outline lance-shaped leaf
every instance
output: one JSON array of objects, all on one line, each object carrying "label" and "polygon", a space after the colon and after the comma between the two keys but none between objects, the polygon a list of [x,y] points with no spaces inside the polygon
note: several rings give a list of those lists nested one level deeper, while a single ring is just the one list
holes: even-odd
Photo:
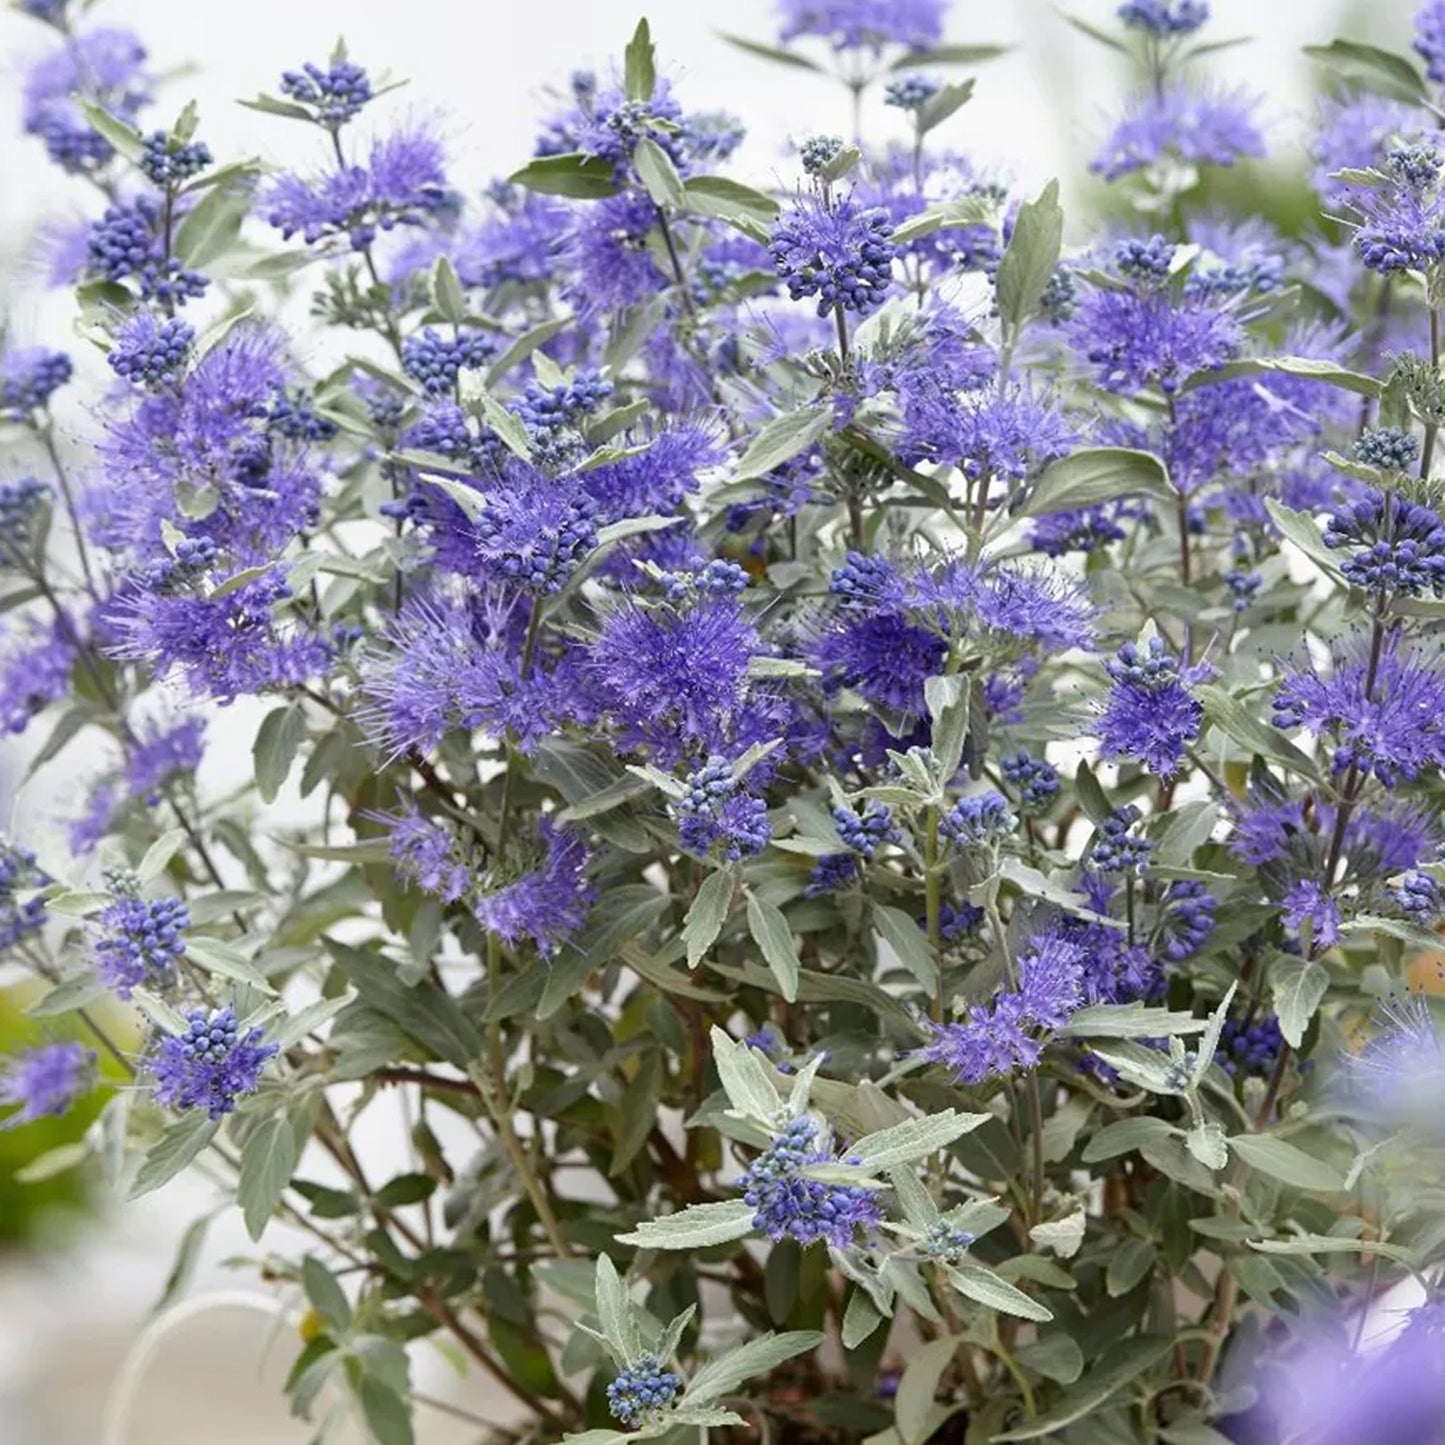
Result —
[{"label": "lance-shaped leaf", "polygon": [[752,1232],[755,1209],[741,1199],[693,1205],[660,1219],[642,1224],[628,1234],[618,1236],[619,1242],[653,1250],[691,1250],[738,1239]]}]

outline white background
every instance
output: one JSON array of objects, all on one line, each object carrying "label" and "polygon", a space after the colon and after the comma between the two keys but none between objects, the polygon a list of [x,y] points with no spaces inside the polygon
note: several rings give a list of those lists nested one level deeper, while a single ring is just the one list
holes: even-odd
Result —
[{"label": "white background", "polygon": [[[193,95],[204,97],[201,133],[222,160],[245,154],[303,164],[315,134],[228,103],[274,86],[280,70],[326,54],[341,31],[359,62],[412,83],[380,104],[443,116],[459,184],[472,187],[525,161],[535,121],[550,105],[546,90],[580,64],[613,65],[640,11],[638,0],[275,0],[103,0],[95,19],[133,27],[145,40],[160,71],[197,67],[166,86],[157,124]],[[175,1238],[209,1192],[199,1181],[114,1213],[77,1250],[24,1264],[0,1260],[0,1445],[97,1445],[103,1392],[169,1265]],[[977,96],[939,137],[983,163],[1005,163],[1028,186],[1062,174],[1075,241],[1083,235],[1076,178],[1103,126],[1121,77],[1118,60],[1067,28],[1048,0],[959,1],[954,8],[949,40],[1014,43],[1015,53],[979,71]],[[716,29],[772,39],[769,0],[654,0],[646,7],[663,62],[689,108],[731,110],[747,118],[752,136],[740,159],[743,174],[763,183],[795,174],[784,145],[790,135],[847,129],[842,93],[829,82],[743,55],[715,38]],[[277,1375],[294,1351],[294,1335],[278,1341],[267,1379],[257,1377],[264,1325],[232,1312],[188,1325],[185,1345],[168,1351],[149,1376],[133,1440],[153,1445],[300,1442],[311,1437],[276,1405]],[[0,313],[19,341],[65,339],[70,321],[65,297],[45,294],[35,256],[44,221],[93,209],[93,192],[49,167],[38,144],[19,134],[19,91],[25,63],[51,44],[49,33],[24,16],[0,10]],[[1273,141],[1288,148],[1307,120],[1314,80],[1299,46],[1343,33],[1402,48],[1408,40],[1409,0],[1215,0],[1215,36],[1253,34],[1257,42],[1220,57],[1219,70],[1263,93]],[[251,1248],[232,1219],[212,1237],[198,1288],[256,1288],[249,1273],[224,1273],[218,1261]],[[875,100],[865,129],[873,136],[902,132],[898,117]],[[426,1414],[419,1434],[425,1445],[461,1438],[436,1415]],[[434,1394],[451,1393],[444,1366],[433,1357],[417,1367]],[[398,1122],[381,1117],[372,1125],[372,1147],[395,1149]],[[1113,7],[1104,0],[1074,0],[1075,11],[1105,24]],[[70,417],[70,443],[83,448],[83,417]]]}]

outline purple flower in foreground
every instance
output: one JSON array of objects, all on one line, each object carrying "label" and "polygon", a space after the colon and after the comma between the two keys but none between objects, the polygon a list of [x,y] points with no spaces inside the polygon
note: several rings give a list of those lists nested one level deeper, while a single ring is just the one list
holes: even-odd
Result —
[{"label": "purple flower in foreground", "polygon": [[66,1113],[76,1098],[90,1088],[94,1077],[95,1055],[76,1042],[61,1042],[27,1050],[0,1063],[0,1105],[11,1106],[17,1110],[6,1118],[0,1127],[13,1127],[49,1116],[60,1116]]},{"label": "purple flower in foreground", "polygon": [[1309,926],[1312,944],[1315,949],[1332,947],[1339,939],[1342,916],[1341,908],[1320,882],[1312,879],[1304,879],[1292,884],[1280,904],[1285,924],[1298,932]]},{"label": "purple flower in foreground", "polygon": [[1388,641],[1373,664],[1361,642],[1334,650],[1331,670],[1323,674],[1311,661],[1285,677],[1274,698],[1274,724],[1285,729],[1302,727],[1335,740],[1334,771],[1356,768],[1365,776],[1374,775],[1387,789],[1417,777],[1424,770],[1445,765],[1445,679],[1436,656],[1399,641]]},{"label": "purple flower in foreground", "polygon": [[1098,727],[1103,758],[1127,757],[1137,759],[1158,776],[1169,777],[1178,771],[1188,746],[1198,737],[1203,719],[1203,706],[1189,693],[1187,684],[1203,680],[1211,671],[1203,666],[1180,668],[1178,660],[1168,653],[1161,638],[1155,635],[1143,653],[1132,644],[1125,644],[1116,656],[1105,664],[1114,683]]},{"label": "purple flower in foreground", "polygon": [[473,912],[482,926],[512,946],[529,937],[543,956],[553,954],[584,922],[594,893],[585,873],[592,854],[580,835],[544,817],[539,824],[539,832],[546,851],[541,867],[477,900]]},{"label": "purple flower in foreground", "polygon": [[925,1058],[949,1067],[961,1083],[978,1084],[988,1077],[1036,1067],[1044,1044],[1037,1031],[1060,1028],[1084,1001],[1085,950],[1079,944],[1053,931],[1035,937],[1021,956],[1018,989],[997,993],[988,1003],[972,1006],[963,1022],[930,1025],[934,1038],[921,1052]]},{"label": "purple flower in foreground", "polygon": [[779,276],[786,282],[793,300],[817,297],[817,314],[824,317],[836,308],[865,315],[881,305],[891,284],[892,264],[896,250],[890,239],[892,227],[885,211],[861,207],[851,198],[829,200],[817,194],[799,197],[774,227],[768,248]]},{"label": "purple flower in foreground", "polygon": [[[1266,1356],[1250,1386],[1260,1393],[1279,1436],[1315,1445],[1355,1445],[1364,1440],[1400,1445],[1440,1445],[1445,1403],[1445,1311],[1437,1300],[1412,1309],[1398,1333],[1385,1344],[1357,1348],[1353,1343],[1361,1333],[1353,1318],[1318,1321],[1305,1329],[1290,1331],[1295,1343]],[[1241,1363],[1237,1375],[1252,1367]]]},{"label": "purple flower in foreground", "polygon": [[155,1099],[162,1105],[178,1109],[204,1109],[214,1121],[233,1111],[238,1097],[258,1090],[261,1070],[267,1061],[278,1053],[277,1045],[263,1042],[263,1030],[255,1027],[242,1036],[232,1007],[211,1010],[193,1009],[188,1015],[185,1031],[179,1035],[166,1035],[159,1040],[150,1058],[150,1069],[155,1081]]},{"label": "purple flower in foreground", "polygon": [[845,1249],[852,1245],[859,1230],[869,1231],[883,1221],[876,1191],[865,1187],[833,1184],[804,1177],[800,1171],[810,1165],[836,1162],[828,1136],[811,1115],[794,1118],[777,1138],[754,1160],[739,1182],[745,1202],[756,1210],[752,1226],[775,1241],[790,1238],[805,1246],[822,1238],[834,1248]]},{"label": "purple flower in foreground", "polygon": [[389,826],[388,848],[399,877],[446,903],[456,902],[468,893],[472,885],[472,872],[458,856],[457,844],[452,830],[436,818],[421,814],[411,803],[395,815],[379,815]]}]

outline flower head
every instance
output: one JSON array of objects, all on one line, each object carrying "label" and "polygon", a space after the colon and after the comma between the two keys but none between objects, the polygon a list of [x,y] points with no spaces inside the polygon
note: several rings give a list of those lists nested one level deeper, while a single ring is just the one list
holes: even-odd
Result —
[{"label": "flower head", "polygon": [[0,1062],[0,1105],[14,1106],[15,1110],[0,1127],[13,1127],[49,1116],[61,1116],[67,1112],[76,1098],[91,1087],[94,1077],[95,1054],[74,1042],[61,1042],[37,1047]]},{"label": "flower head", "polygon": [[925,50],[937,44],[942,36],[947,0],[777,0],[781,20],[780,37],[785,42],[807,35],[824,40],[836,50],[867,50],[876,54],[888,45],[900,45],[912,50]]},{"label": "flower head", "polygon": [[857,1232],[871,1230],[882,1220],[875,1190],[860,1186],[837,1185],[808,1178],[800,1172],[809,1165],[835,1162],[829,1137],[812,1116],[804,1115],[792,1119],[783,1132],[754,1160],[739,1182],[745,1201],[755,1209],[754,1227],[775,1241],[790,1238],[805,1245],[821,1239],[839,1250],[854,1244]]},{"label": "flower head", "polygon": [[799,197],[775,225],[768,247],[775,267],[794,300],[817,297],[817,315],[826,316],[836,308],[867,315],[883,302],[891,283],[892,262],[897,251],[889,238],[892,228],[884,211],[863,208],[850,198],[830,200],[818,195]]},{"label": "flower head", "polygon": [[73,365],[66,353],[43,347],[6,349],[0,356],[0,419],[23,423],[30,421],[32,414],[44,410],[53,394],[72,379]]},{"label": "flower head", "polygon": [[332,130],[337,129],[355,117],[373,96],[372,84],[364,68],[345,58],[333,59],[325,68],[309,61],[299,69],[283,72],[280,86],[282,93],[312,111],[317,122]]},{"label": "flower head", "polygon": [[1126,643],[1106,666],[1114,682],[1098,726],[1102,757],[1135,757],[1156,775],[1168,777],[1177,772],[1189,745],[1198,737],[1203,719],[1203,708],[1186,686],[1209,675],[1209,669],[1201,666],[1180,668],[1178,660],[1168,653],[1161,638],[1155,635],[1142,653],[1133,643]]},{"label": "flower head", "polygon": [[232,1007],[209,1010],[198,1008],[189,1012],[184,1033],[160,1037],[149,1060],[157,1103],[176,1109],[204,1109],[214,1121],[233,1111],[239,1097],[257,1091],[263,1065],[280,1051],[276,1044],[264,1042],[263,1030],[255,1027],[242,1036]]},{"label": "flower head", "polygon": [[537,828],[545,853],[540,867],[476,900],[473,911],[483,927],[513,945],[529,937],[543,956],[553,954],[584,922],[594,893],[585,873],[592,854],[578,833],[556,825],[544,817]]},{"label": "flower head", "polygon": [[680,1392],[683,1382],[680,1376],[664,1368],[655,1356],[647,1355],[635,1360],[623,1369],[607,1386],[606,1395],[609,1412],[627,1429],[635,1430],[669,1407]]},{"label": "flower head", "polygon": [[1258,102],[1242,90],[1211,87],[1187,87],[1175,85],[1158,92],[1148,91],[1136,95],[1097,153],[1091,168],[1110,181],[1170,158],[1189,163],[1228,166],[1240,158],[1264,155],[1264,142],[1254,117]]}]

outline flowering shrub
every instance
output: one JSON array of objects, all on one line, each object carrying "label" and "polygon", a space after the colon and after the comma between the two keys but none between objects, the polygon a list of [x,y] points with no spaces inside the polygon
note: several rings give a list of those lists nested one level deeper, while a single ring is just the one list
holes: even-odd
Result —
[{"label": "flowering shrub", "polygon": [[[12,1124],[63,1112],[108,1061],[127,1075],[90,1138],[47,1167],[93,1167],[137,1196],[206,1159],[267,1245],[266,1279],[309,1308],[287,1392],[303,1416],[339,1396],[383,1445],[414,1439],[407,1343],[441,1335],[508,1394],[519,1434],[597,1445],[716,1429],[782,1439],[1157,1441],[1435,1439],[1445,1400],[1439,1351],[1442,1044],[1423,993],[1444,903],[1445,515],[1432,469],[1444,414],[1445,156],[1434,144],[1445,73],[1445,4],[1423,6],[1411,58],[1340,40],[1313,50],[1331,84],[1309,144],[1319,209],[1299,236],[1203,204],[1206,172],[1266,152],[1262,106],[1214,80],[1204,0],[1132,0],[1087,33],[1134,57],[1141,77],[1093,161],[1133,219],[1113,233],[1065,226],[1056,183],[1024,195],[940,141],[994,47],[946,45],[944,0],[783,0],[775,61],[837,73],[867,134],[878,102],[902,116],[912,141],[889,147],[801,134],[772,192],[725,173],[743,129],[673,90],[642,22],[614,73],[579,72],[514,176],[464,198],[433,122],[400,118],[379,75],[342,52],[288,71],[254,109],[315,132],[315,165],[297,174],[212,155],[195,105],[166,127],[143,43],[60,0],[23,0],[51,37],[23,92],[23,126],[100,199],[53,259],[103,365],[7,337],[0,400],[13,448],[0,491],[0,726],[86,774],[86,796],[0,848],[0,943],[39,979],[37,1038],[0,1081]],[[218,716],[259,698],[249,785],[197,788]],[[367,1159],[351,1125],[383,1098],[405,1103],[410,1161]],[[85,433],[62,449],[54,407],[89,386]],[[138,1019],[139,1048],[94,1018],[107,997]]]}]

